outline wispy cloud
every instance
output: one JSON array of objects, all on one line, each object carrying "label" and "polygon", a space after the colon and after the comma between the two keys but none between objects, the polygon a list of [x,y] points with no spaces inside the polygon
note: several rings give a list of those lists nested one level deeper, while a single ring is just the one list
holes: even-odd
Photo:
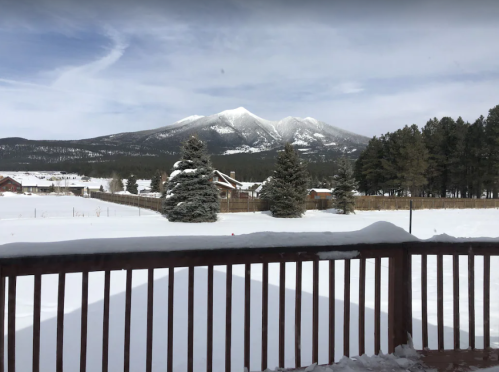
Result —
[{"label": "wispy cloud", "polygon": [[379,134],[412,123],[423,125],[429,117],[443,115],[461,116],[471,121],[497,103],[497,85],[499,81],[499,50],[493,46],[499,37],[498,8],[494,2],[479,1],[471,7],[467,2],[453,2],[451,9],[441,4],[450,2],[421,1],[419,7],[407,3],[375,2],[329,2],[216,0],[208,2],[160,1],[150,0],[140,3],[125,0],[119,3],[90,0],[84,3],[53,0],[20,1],[5,10],[8,17],[0,19],[0,76],[0,137],[19,136],[30,138],[76,139],[126,131],[147,129],[167,125],[192,114],[207,115],[235,107],[244,106],[264,118],[277,119],[290,115],[316,118],[349,130],[369,135]]}]

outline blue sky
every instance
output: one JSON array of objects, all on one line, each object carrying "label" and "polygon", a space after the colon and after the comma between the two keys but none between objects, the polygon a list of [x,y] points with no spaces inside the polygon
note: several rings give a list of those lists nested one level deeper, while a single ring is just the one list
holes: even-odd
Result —
[{"label": "blue sky", "polygon": [[424,125],[429,118],[447,115],[473,121],[499,103],[499,3],[492,0],[460,1],[314,1],[212,0],[204,2],[169,0],[119,1],[0,0],[0,137],[22,137],[32,139],[79,139],[120,132],[149,129],[168,125],[190,115],[208,115],[241,106],[266,119],[276,120],[287,116],[312,117],[351,131],[370,136],[395,130],[406,124]]}]

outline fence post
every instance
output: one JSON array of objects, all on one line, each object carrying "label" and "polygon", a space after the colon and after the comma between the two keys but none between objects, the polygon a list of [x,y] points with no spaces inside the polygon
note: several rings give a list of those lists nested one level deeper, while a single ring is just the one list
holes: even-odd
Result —
[{"label": "fence post", "polygon": [[393,353],[396,346],[406,344],[408,340],[408,334],[412,335],[412,307],[411,256],[407,248],[397,248],[389,259],[389,286],[388,321],[388,331],[389,335],[388,344],[388,352]]},{"label": "fence post", "polygon": [[411,199],[410,202],[410,218],[409,233],[412,234],[412,210],[413,204]]}]

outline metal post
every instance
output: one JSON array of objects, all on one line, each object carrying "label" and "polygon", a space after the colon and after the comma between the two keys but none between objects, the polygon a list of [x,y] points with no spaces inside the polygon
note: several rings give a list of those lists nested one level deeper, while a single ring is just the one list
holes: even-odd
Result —
[{"label": "metal post", "polygon": [[35,209],[35,212],[34,215],[36,219],[36,207]]},{"label": "metal post", "polygon": [[75,215],[75,211],[73,206],[73,218]]},{"label": "metal post", "polygon": [[410,200],[410,220],[409,229],[409,233],[412,234],[412,212],[413,202],[414,201]]},{"label": "metal post", "polygon": [[107,217],[109,217],[109,207],[107,207]]}]

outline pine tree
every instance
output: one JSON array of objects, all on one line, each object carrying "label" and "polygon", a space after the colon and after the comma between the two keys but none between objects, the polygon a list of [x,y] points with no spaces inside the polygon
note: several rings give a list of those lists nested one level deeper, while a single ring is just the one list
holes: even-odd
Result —
[{"label": "pine tree", "polygon": [[342,157],[339,161],[339,166],[338,173],[335,177],[335,186],[333,191],[334,205],[337,209],[341,210],[343,214],[348,214],[354,211],[355,202],[354,195],[354,191],[357,187],[352,166],[348,159]]},{"label": "pine tree", "polygon": [[99,191],[101,192],[105,192],[104,191],[103,185],[100,185]]},{"label": "pine tree", "polygon": [[277,158],[276,167],[271,180],[266,184],[265,189],[262,194],[262,198],[270,201],[270,211],[274,217],[291,218],[301,217],[305,212],[305,207],[306,197],[308,193],[307,185],[309,184],[309,178],[306,166],[300,159],[297,152],[294,149],[291,144],[287,143],[283,151],[279,153]]},{"label": "pine tree", "polygon": [[137,181],[134,175],[132,174],[131,174],[127,181],[126,191],[127,191],[132,194],[138,194],[138,186]]},{"label": "pine tree", "polygon": [[487,169],[488,175],[487,180],[488,194],[494,198],[499,198],[499,105],[498,105],[491,109],[490,108],[486,121],[485,128],[485,132],[487,140],[488,158],[488,165]]},{"label": "pine tree", "polygon": [[55,191],[55,187],[53,183],[49,186],[49,193],[54,193]]},{"label": "pine tree", "polygon": [[182,145],[182,159],[175,163],[171,174],[168,181],[166,190],[164,194],[163,211],[171,222],[213,222],[217,220],[217,214],[220,208],[219,199],[219,190],[211,180],[213,176],[213,169],[207,152],[206,145],[195,137],[192,137]]},{"label": "pine tree", "polygon": [[161,192],[162,186],[161,184],[162,174],[160,170],[156,170],[156,171],[151,180],[151,185],[150,183],[151,191],[154,192]]}]

